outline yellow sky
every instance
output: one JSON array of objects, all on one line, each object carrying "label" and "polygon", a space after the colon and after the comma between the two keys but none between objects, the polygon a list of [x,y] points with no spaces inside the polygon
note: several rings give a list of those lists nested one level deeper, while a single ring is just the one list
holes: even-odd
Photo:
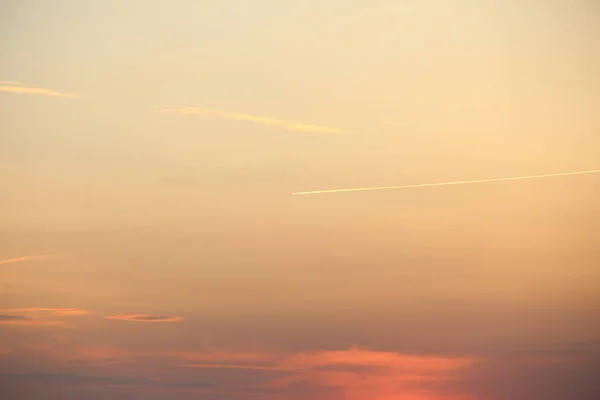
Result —
[{"label": "yellow sky", "polygon": [[[157,398],[257,399],[444,400],[553,400],[584,397],[596,387],[585,378],[596,361],[588,349],[600,340],[593,318],[600,310],[598,283],[600,212],[599,173],[421,188],[291,197],[299,192],[473,181],[597,170],[600,166],[599,13],[592,1],[520,1],[270,0],[172,1],[148,0],[56,1],[5,1],[0,8],[0,305],[0,387],[36,399],[95,399],[104,392],[116,399]],[[530,365],[543,365],[541,375],[533,376]],[[529,393],[518,392],[527,378]]]}]

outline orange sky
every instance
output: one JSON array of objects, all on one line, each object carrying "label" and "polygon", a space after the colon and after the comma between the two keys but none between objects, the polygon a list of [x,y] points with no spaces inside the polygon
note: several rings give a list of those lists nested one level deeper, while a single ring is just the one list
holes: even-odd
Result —
[{"label": "orange sky", "polygon": [[0,397],[40,400],[162,399],[529,400],[595,399],[598,344],[600,216],[600,173],[391,190],[295,196],[291,193],[336,189],[406,186],[564,173],[600,169],[599,53],[598,8],[592,1],[517,1],[275,0],[233,1],[89,0],[22,0],[0,4]]}]

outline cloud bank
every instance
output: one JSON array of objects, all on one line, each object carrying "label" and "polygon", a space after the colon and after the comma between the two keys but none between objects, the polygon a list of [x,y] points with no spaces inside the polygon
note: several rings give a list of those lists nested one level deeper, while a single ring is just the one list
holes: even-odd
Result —
[{"label": "cloud bank", "polygon": [[[308,398],[318,400],[468,400],[472,399],[455,385],[458,375],[477,361],[471,358],[459,357],[407,355],[402,353],[352,348],[345,350],[298,352],[254,352],[222,351],[173,352],[155,349],[97,348],[80,347],[66,342],[48,346],[44,351],[32,353],[31,348],[21,352],[14,348],[7,349],[6,360],[15,360],[35,356],[35,366],[45,365],[48,371],[77,375],[83,377],[93,374],[101,385],[93,388],[104,392],[111,387],[120,386],[121,381],[113,377],[132,379],[131,383],[135,383],[135,391],[126,395],[142,395],[149,390],[161,386],[169,390],[172,395],[183,394],[176,390],[186,387],[190,390],[189,396],[177,398],[198,398],[209,394],[208,390],[218,390],[232,399],[245,398],[250,395],[257,399],[272,398],[291,400]],[[48,380],[57,381],[51,373],[44,376],[28,378],[29,383],[47,386]],[[79,387],[81,382],[72,381],[69,385],[69,391]],[[195,381],[204,383],[198,386],[186,384]],[[174,378],[179,382],[160,383]]]},{"label": "cloud bank", "polygon": [[289,122],[267,117],[250,115],[248,114],[233,113],[219,110],[194,107],[186,107],[188,108],[170,109],[164,109],[159,112],[164,113],[169,113],[181,115],[209,115],[227,119],[239,120],[243,120],[266,125],[277,126],[287,130],[311,133],[342,133],[342,131],[338,129],[294,122]]},{"label": "cloud bank", "polygon": [[273,378],[266,380],[262,387],[281,395],[281,398],[293,398],[300,391],[306,398],[360,400],[368,399],[411,400],[451,400],[465,400],[471,398],[459,393],[447,393],[440,389],[450,382],[455,374],[475,364],[475,359],[463,357],[452,357],[407,355],[393,352],[374,351],[356,348],[351,348],[346,350],[306,352],[302,353],[286,354],[241,354],[237,358],[235,353],[182,354],[178,357],[194,362],[176,365],[180,367],[199,369],[234,369],[276,374]]}]

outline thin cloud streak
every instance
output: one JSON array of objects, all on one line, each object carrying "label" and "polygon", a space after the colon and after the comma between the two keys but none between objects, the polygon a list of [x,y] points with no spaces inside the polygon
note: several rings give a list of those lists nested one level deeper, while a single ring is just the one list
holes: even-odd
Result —
[{"label": "thin cloud streak", "polygon": [[297,367],[275,366],[249,365],[242,365],[220,364],[180,364],[178,365],[173,365],[176,367],[186,368],[207,369],[230,369],[245,370],[268,371],[296,371],[302,369]]},{"label": "thin cloud streak", "polygon": [[178,322],[182,320],[182,318],[177,316],[154,316],[146,314],[123,314],[125,315],[120,315],[104,316],[105,319],[126,321],[137,322],[157,323],[172,322]]},{"label": "thin cloud streak", "polygon": [[534,175],[504,178],[484,179],[478,180],[458,181],[438,183],[421,184],[411,185],[395,186],[377,187],[357,188],[311,191],[291,193],[293,195],[324,194],[326,193],[345,192],[368,191],[379,190],[417,188],[422,187],[444,186],[492,182],[493,182],[532,179],[551,177],[588,174],[595,173],[600,173],[600,170],[589,170],[585,171],[568,172],[538,175]]},{"label": "thin cloud streak", "polygon": [[13,258],[8,259],[0,260],[0,265],[15,263],[23,262],[33,260],[41,259],[51,257],[51,255],[32,255],[28,256],[25,256]]},{"label": "thin cloud streak", "polygon": [[267,117],[250,115],[248,114],[233,113],[219,110],[194,107],[186,107],[188,108],[172,109],[164,109],[159,112],[164,113],[171,113],[181,115],[211,115],[227,119],[251,121],[251,122],[274,126],[278,126],[287,130],[311,133],[342,133],[342,131],[338,129],[294,122],[289,122]]},{"label": "thin cloud streak", "polygon": [[28,307],[24,308],[20,308],[0,309],[0,312],[15,313],[26,313],[45,314],[49,314],[59,316],[75,316],[86,315],[91,314],[87,310],[72,308],[56,308],[34,307]]},{"label": "thin cloud streak", "polygon": [[0,81],[0,92],[5,92],[19,94],[39,95],[55,97],[74,99],[81,98],[77,94],[61,92],[53,90],[43,88],[39,88],[28,86],[20,82],[12,81]]},{"label": "thin cloud streak", "polygon": [[0,325],[27,325],[31,326],[31,325],[35,326],[46,325],[60,325],[65,323],[61,321],[43,320],[38,320],[22,316],[6,315],[0,315]]}]

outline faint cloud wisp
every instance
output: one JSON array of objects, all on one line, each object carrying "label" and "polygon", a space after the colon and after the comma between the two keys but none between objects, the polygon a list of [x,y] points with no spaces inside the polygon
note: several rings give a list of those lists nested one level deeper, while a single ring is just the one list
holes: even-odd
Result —
[{"label": "faint cloud wisp", "polygon": [[287,130],[311,133],[342,133],[342,131],[338,129],[300,123],[284,121],[267,117],[250,115],[249,114],[233,113],[219,110],[194,107],[186,107],[188,108],[170,109],[164,109],[159,112],[164,113],[169,113],[181,115],[210,115],[228,119],[250,121],[256,123],[280,127]]},{"label": "faint cloud wisp", "polygon": [[65,316],[71,316],[88,315],[89,311],[81,309],[73,308],[56,308],[34,307],[28,307],[24,308],[20,308],[0,309],[0,311],[4,312],[13,313],[30,313],[46,315]]},{"label": "faint cloud wisp", "polygon": [[169,322],[178,322],[182,320],[182,318],[177,316],[154,316],[146,314],[124,314],[120,315],[104,316],[105,319],[126,321],[137,322],[148,322],[152,323]]},{"label": "faint cloud wisp", "polygon": [[76,94],[57,91],[43,88],[32,87],[24,84],[20,82],[12,81],[0,81],[0,92],[3,92],[19,94],[40,95],[47,96],[64,98],[73,99],[78,99],[81,97]]},{"label": "faint cloud wisp", "polygon": [[51,257],[51,255],[32,255],[28,256],[23,256],[19,257],[0,260],[0,265],[15,263],[23,262],[33,260],[43,259],[46,258]]},{"label": "faint cloud wisp", "polygon": [[[3,314],[0,315],[0,324],[7,325],[27,325],[32,326],[55,325],[63,325],[64,321],[53,319],[51,317],[57,317],[80,316],[90,314],[87,310],[72,308],[56,308],[34,307],[27,307],[25,308],[12,308],[0,309]],[[13,315],[16,314],[27,314],[32,315],[32,317],[21,315]]]},{"label": "faint cloud wisp", "polygon": [[58,325],[63,324],[63,321],[43,320],[39,320],[23,316],[17,315],[0,315],[0,325]]}]

